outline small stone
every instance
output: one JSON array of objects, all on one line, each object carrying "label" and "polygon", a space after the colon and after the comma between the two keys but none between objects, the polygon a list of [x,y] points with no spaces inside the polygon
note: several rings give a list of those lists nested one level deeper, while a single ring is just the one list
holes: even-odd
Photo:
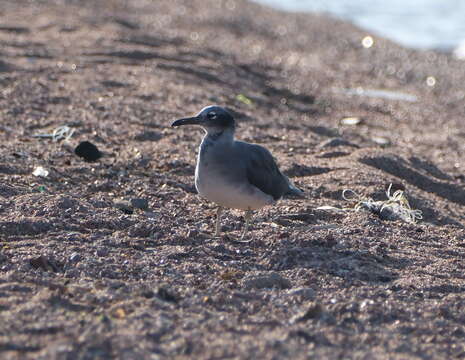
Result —
[{"label": "small stone", "polygon": [[5,255],[1,254],[0,255],[0,264],[6,261],[7,259],[7,257]]},{"label": "small stone", "polygon": [[198,236],[199,235],[199,231],[196,229],[189,229],[186,234],[186,238],[194,238]]},{"label": "small stone", "polygon": [[350,153],[349,152],[335,151],[330,151],[332,152],[327,152],[322,154],[316,157],[323,158],[333,158],[345,156],[350,155]]},{"label": "small stone", "polygon": [[67,209],[72,208],[75,204],[76,206],[76,201],[70,198],[66,197],[62,197],[58,200],[57,205],[60,209]]},{"label": "small stone", "polygon": [[96,252],[96,255],[100,257],[104,257],[108,255],[109,253],[108,249],[101,247],[102,248],[98,248]]},{"label": "small stone", "polygon": [[179,301],[176,295],[174,294],[168,289],[164,287],[160,287],[158,290],[157,295],[160,299],[165,301],[168,302],[176,303]]},{"label": "small stone", "polygon": [[299,297],[303,300],[309,300],[313,299],[316,295],[316,291],[311,288],[305,288],[301,287],[301,288],[292,289],[287,292],[288,295],[293,296]]},{"label": "small stone", "polygon": [[372,137],[372,141],[379,145],[384,146],[390,145],[391,143],[389,139],[382,137]]},{"label": "small stone", "polygon": [[73,262],[79,262],[82,258],[82,257],[79,253],[75,252],[74,253],[73,252],[69,258],[70,261]]},{"label": "small stone", "polygon": [[301,314],[297,316],[294,320],[294,322],[300,322],[312,319],[316,319],[320,317],[323,313],[323,307],[319,304],[315,302],[309,302],[311,303],[307,304],[307,309]]},{"label": "small stone", "polygon": [[327,140],[319,144],[318,147],[323,148],[330,147],[347,146],[354,147],[358,148],[358,146],[344,139],[340,138],[334,138]]},{"label": "small stone", "polygon": [[68,269],[67,271],[66,269],[65,276],[67,278],[76,278],[80,277],[80,271],[77,269]]},{"label": "small stone", "polygon": [[58,272],[59,270],[58,266],[57,265],[53,260],[41,255],[40,257],[28,259],[31,266],[35,269],[40,269],[44,271]]},{"label": "small stone", "polygon": [[139,209],[144,210],[148,209],[149,204],[147,199],[143,198],[132,198],[131,200],[130,198],[130,203],[132,206],[133,207]]},{"label": "small stone", "polygon": [[272,288],[277,288],[284,289],[289,288],[292,286],[290,281],[277,273],[271,273],[269,274],[249,277],[244,280],[243,284],[245,288],[249,289],[253,288],[257,289]]},{"label": "small stone", "polygon": [[132,244],[132,248],[136,250],[143,251],[145,250],[145,245],[143,243],[135,242]]},{"label": "small stone", "polygon": [[142,291],[141,295],[146,298],[149,299],[154,297],[155,295],[155,294],[152,290],[148,289],[147,289],[143,291]]},{"label": "small stone", "polygon": [[114,206],[126,214],[130,215],[134,213],[133,207],[129,201],[121,200],[115,200],[114,202]]},{"label": "small stone", "polygon": [[98,149],[95,145],[88,141],[83,141],[76,147],[74,152],[77,156],[82,157],[85,161],[92,162],[97,160],[101,158],[102,156],[101,152]]},{"label": "small stone", "polygon": [[116,309],[113,313],[114,317],[118,318],[119,319],[124,319],[127,315],[126,311],[122,308],[120,308]]}]

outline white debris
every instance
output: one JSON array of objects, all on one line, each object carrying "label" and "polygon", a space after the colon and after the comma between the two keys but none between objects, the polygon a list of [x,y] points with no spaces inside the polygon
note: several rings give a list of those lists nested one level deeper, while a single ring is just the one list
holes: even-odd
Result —
[{"label": "white debris", "polygon": [[43,167],[41,166],[39,166],[35,168],[32,174],[37,177],[47,177],[49,175],[49,171]]}]

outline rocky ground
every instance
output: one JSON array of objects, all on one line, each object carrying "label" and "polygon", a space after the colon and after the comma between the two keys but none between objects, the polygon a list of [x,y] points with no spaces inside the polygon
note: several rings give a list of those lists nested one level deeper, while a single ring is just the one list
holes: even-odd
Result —
[{"label": "rocky ground", "polygon": [[[465,63],[438,52],[409,50],[349,25],[323,16],[282,13],[240,0],[127,1],[119,0],[19,0],[0,3],[0,359],[223,359],[227,358],[254,359],[465,359],[465,160]],[[247,244],[236,242],[243,222],[243,213],[229,210],[223,218],[223,238],[212,238],[215,206],[197,196],[193,183],[196,150],[202,134],[201,130],[169,128],[175,118],[193,114],[210,103],[226,106],[237,116],[239,139],[263,144],[273,152],[283,170],[306,194],[305,199],[288,199],[257,212]],[[390,221],[364,210],[340,212],[322,207],[353,208],[356,202],[343,200],[343,189],[352,189],[363,199],[384,200],[390,183],[394,190],[403,190],[412,208],[421,210],[424,217],[415,224],[400,220]],[[96,162],[87,162],[73,153],[80,141],[91,141],[104,155]],[[75,131],[67,141],[39,137],[65,124]],[[48,176],[32,175],[41,166]]]}]

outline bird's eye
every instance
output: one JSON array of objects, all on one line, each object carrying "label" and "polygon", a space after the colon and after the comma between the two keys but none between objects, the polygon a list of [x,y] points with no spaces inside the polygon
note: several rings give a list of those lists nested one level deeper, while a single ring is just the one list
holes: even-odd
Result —
[{"label": "bird's eye", "polygon": [[207,115],[208,118],[211,119],[215,119],[217,116],[215,112],[209,112]]}]

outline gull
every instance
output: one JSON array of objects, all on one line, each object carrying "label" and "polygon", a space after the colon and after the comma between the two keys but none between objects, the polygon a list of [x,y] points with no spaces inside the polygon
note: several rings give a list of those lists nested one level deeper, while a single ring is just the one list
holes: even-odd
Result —
[{"label": "gull", "polygon": [[216,221],[215,236],[220,236],[220,221],[223,208],[227,208],[245,210],[245,225],[241,237],[242,241],[247,233],[252,212],[265,206],[274,204],[285,195],[291,195],[302,196],[303,191],[295,187],[289,179],[281,173],[271,153],[263,146],[235,140],[235,119],[227,110],[219,106],[212,105],[204,108],[195,116],[180,119],[173,122],[171,127],[176,127],[188,125],[198,125],[204,129],[205,134],[200,145],[195,172],[195,185],[198,192],[202,197],[218,205]]}]

